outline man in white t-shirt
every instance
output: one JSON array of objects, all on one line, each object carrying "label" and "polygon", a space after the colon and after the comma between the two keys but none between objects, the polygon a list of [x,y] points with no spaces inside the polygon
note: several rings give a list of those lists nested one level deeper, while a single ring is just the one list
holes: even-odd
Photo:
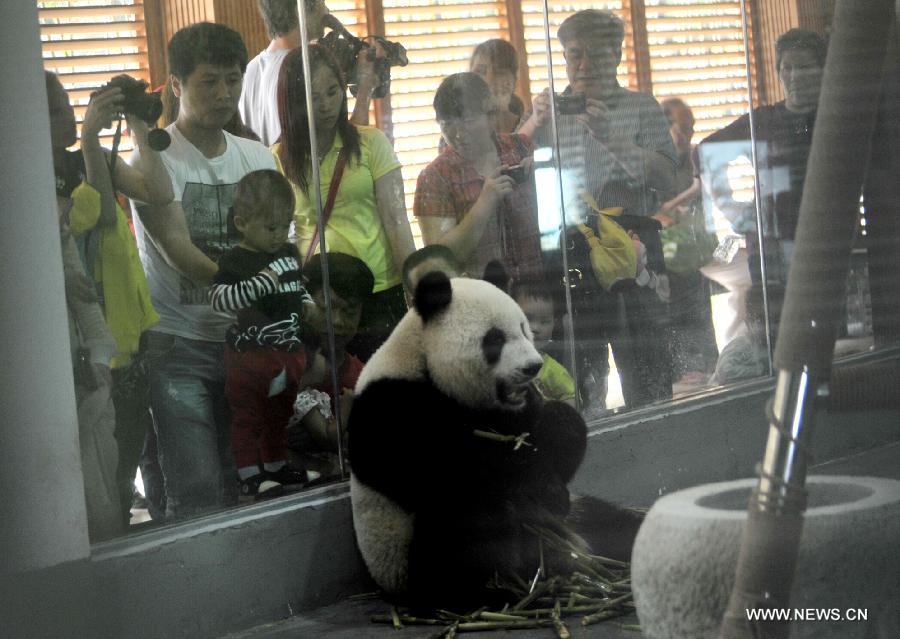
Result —
[{"label": "man in white t-shirt", "polygon": [[[238,33],[222,25],[201,22],[178,31],[167,45],[173,89],[180,102],[177,120],[167,128],[173,142],[161,156],[172,181],[175,201],[163,208],[135,202],[135,228],[140,254],[160,322],[148,335],[147,360],[159,466],[164,482],[166,519],[179,519],[225,505],[236,499],[237,478],[230,450],[229,431],[230,414],[224,393],[223,346],[231,316],[214,311],[210,303],[210,284],[218,269],[216,259],[238,241],[227,220],[237,182],[249,171],[275,168],[273,156],[263,144],[231,135],[222,129],[235,113],[247,60],[247,51]],[[159,482],[149,487],[153,516],[163,516]]]},{"label": "man in white t-shirt", "polygon": [[[296,0],[257,0],[258,7],[271,39],[269,46],[250,61],[247,66],[239,108],[243,123],[255,133],[267,147],[278,141],[281,131],[278,109],[277,88],[281,65],[288,52],[300,45],[300,31]],[[357,64],[359,82],[355,106],[351,119],[357,125],[367,125],[370,98],[377,85],[373,64],[364,50],[360,53]],[[307,21],[307,36],[311,42],[320,38],[324,35],[323,19],[330,13],[323,0],[305,0],[305,9]],[[376,45],[378,56],[383,55],[381,49]]]}]

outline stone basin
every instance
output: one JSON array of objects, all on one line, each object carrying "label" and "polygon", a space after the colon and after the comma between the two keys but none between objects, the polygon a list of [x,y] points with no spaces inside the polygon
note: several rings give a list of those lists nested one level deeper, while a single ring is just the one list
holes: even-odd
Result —
[{"label": "stone basin", "polygon": [[[811,476],[807,478],[808,503],[792,592],[791,608],[828,610],[826,621],[793,621],[791,638],[890,639],[900,638],[900,481],[879,478],[840,476]],[[667,495],[654,502],[638,534],[632,556],[632,581],[638,616],[645,636],[654,639],[715,639],[732,587],[748,500],[756,478],[697,486]],[[866,620],[848,620],[865,616]]]}]

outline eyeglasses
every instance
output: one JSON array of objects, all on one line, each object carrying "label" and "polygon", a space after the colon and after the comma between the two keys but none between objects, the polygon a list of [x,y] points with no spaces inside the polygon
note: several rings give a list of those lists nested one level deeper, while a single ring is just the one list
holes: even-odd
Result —
[{"label": "eyeglasses", "polygon": [[576,47],[572,47],[564,49],[564,56],[567,62],[575,63],[587,59],[592,62],[600,62],[616,58],[619,54],[619,50],[611,46],[591,49],[583,49]]}]

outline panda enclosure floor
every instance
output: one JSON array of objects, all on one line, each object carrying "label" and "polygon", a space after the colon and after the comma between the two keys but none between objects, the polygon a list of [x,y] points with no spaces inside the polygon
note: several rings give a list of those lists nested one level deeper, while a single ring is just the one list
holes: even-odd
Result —
[{"label": "panda enclosure floor", "polygon": [[[310,637],[321,639],[427,639],[439,629],[427,626],[407,626],[400,632],[386,625],[370,623],[370,615],[389,613],[389,605],[377,599],[352,599],[237,633],[228,634],[224,639],[294,639]],[[900,441],[811,467],[810,474],[873,476],[900,479]],[[637,624],[637,618],[632,615],[584,627],[577,616],[566,620],[573,639],[640,639],[641,633],[621,628],[621,624]],[[552,639],[557,636],[551,627],[501,632],[475,632],[457,636],[473,639],[496,639],[503,636],[512,639]]]}]

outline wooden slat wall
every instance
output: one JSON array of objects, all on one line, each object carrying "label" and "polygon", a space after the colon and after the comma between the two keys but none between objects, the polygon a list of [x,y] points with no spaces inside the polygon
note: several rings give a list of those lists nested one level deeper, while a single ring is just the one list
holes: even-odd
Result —
[{"label": "wooden slat wall", "polygon": [[652,93],[653,89],[646,17],[646,9],[644,0],[628,0],[622,4],[625,15],[626,28],[630,33],[630,39],[633,44],[633,69],[629,67],[629,72],[633,72],[636,79],[636,90],[647,93]]},{"label": "wooden slat wall", "polygon": [[[69,98],[74,108],[79,136],[81,124],[91,93],[108,82],[110,78],[121,73],[126,73],[136,78],[151,81],[149,45],[146,35],[145,4],[139,0],[127,4],[108,2],[69,1],[62,7],[58,2],[38,1],[44,68],[56,73],[69,94]],[[101,143],[107,146],[111,144],[113,130],[106,130],[100,133]],[[130,138],[125,136],[119,149],[126,158],[130,147]]]},{"label": "wooden slat wall", "polygon": [[[747,96],[747,83],[746,46],[752,46],[752,42],[745,44],[742,37],[740,0],[642,0],[649,46],[653,93],[660,101],[673,96],[683,98],[693,110],[696,119],[695,136],[696,142],[749,110]],[[754,77],[754,65],[751,64],[750,77]]]},{"label": "wooden slat wall", "polygon": [[251,59],[268,46],[270,41],[263,21],[257,9],[256,2],[249,0],[215,0],[214,5],[215,21],[225,25],[239,32],[242,36]]},{"label": "wooden slat wall", "polygon": [[180,29],[198,22],[207,21],[223,24],[239,32],[243,38],[250,59],[267,46],[269,41],[264,24],[258,13],[255,2],[248,0],[145,0],[147,27],[150,48],[152,79],[154,86],[160,86],[167,81],[167,44],[171,37]]},{"label": "wooden slat wall", "polygon": [[830,32],[832,19],[834,14],[835,0],[798,0],[798,14],[800,26],[814,31],[825,38]]},{"label": "wooden slat wall", "polygon": [[755,4],[755,37],[758,65],[758,83],[754,92],[754,106],[761,104],[771,104],[784,99],[784,95],[778,79],[776,65],[775,42],[778,36],[791,28],[799,25],[796,0],[759,0]]}]

